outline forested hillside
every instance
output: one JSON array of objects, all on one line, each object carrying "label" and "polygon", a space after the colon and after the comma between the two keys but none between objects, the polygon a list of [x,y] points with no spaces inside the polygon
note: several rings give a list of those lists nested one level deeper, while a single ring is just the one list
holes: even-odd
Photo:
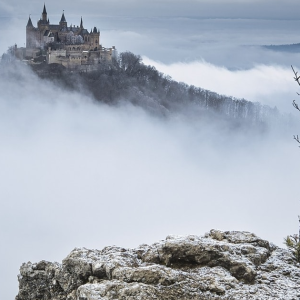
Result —
[{"label": "forested hillside", "polygon": [[[137,106],[141,107],[154,114],[166,115],[173,112],[183,114],[187,112],[198,118],[207,118],[216,117],[225,121],[229,121],[231,125],[238,126],[244,125],[253,127],[266,128],[267,124],[281,123],[288,124],[288,118],[283,119],[276,107],[273,108],[268,106],[228,96],[220,95],[214,92],[198,87],[191,86],[181,82],[176,82],[169,76],[158,71],[152,66],[148,66],[143,63],[141,57],[129,52],[125,52],[120,54],[117,60],[114,60],[113,64],[104,64],[100,65],[97,71],[85,72],[71,72],[58,65],[39,65],[32,68],[43,80],[50,80],[62,88],[90,95],[98,101],[113,105],[125,101]],[[222,78],[216,78],[216,80],[222,80]]]}]

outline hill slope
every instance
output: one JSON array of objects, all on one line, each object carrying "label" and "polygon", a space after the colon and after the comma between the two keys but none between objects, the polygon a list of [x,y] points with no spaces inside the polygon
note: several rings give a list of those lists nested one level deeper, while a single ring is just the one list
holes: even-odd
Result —
[{"label": "hill slope", "polygon": [[155,113],[166,115],[170,112],[178,112],[183,113],[188,111],[201,117],[214,115],[225,120],[229,120],[236,125],[247,124],[247,126],[265,126],[267,123],[280,117],[277,109],[257,103],[253,103],[244,99],[237,99],[233,97],[224,96],[204,89],[177,82],[168,76],[157,71],[154,67],[145,65],[142,61],[140,57],[129,52],[120,53],[118,60],[112,65],[103,65],[99,66],[99,70],[86,73],[72,73],[65,71],[60,68],[55,69],[47,67],[35,69],[41,78],[48,79],[65,88],[91,94],[96,100],[111,104],[115,104],[124,100],[138,106],[142,107],[148,111]]}]

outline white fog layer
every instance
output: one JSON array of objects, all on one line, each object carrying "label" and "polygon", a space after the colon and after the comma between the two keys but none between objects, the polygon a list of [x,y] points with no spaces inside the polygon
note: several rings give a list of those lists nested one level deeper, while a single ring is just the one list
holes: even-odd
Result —
[{"label": "white fog layer", "polygon": [[297,113],[291,109],[291,99],[296,99],[296,92],[297,86],[292,78],[293,74],[290,66],[285,67],[279,66],[258,65],[250,69],[237,70],[231,71],[224,67],[217,66],[203,61],[184,63],[165,64],[154,61],[146,57],[143,60],[145,64],[154,66],[160,71],[171,76],[175,80],[196,86],[200,86],[206,89],[225,95],[233,95],[239,98],[244,98],[253,102],[259,102],[270,106],[279,108],[281,112],[292,113]]},{"label": "white fog layer", "polygon": [[279,135],[247,136],[221,127],[216,120],[209,125],[200,120],[187,121],[179,115],[167,118],[158,118],[130,105],[112,107],[95,103],[87,96],[62,90],[22,68],[18,80],[3,76],[0,85],[2,92],[0,99],[0,137],[1,141],[0,170],[2,208],[1,213],[1,239],[7,247],[1,247],[1,257],[6,257],[4,264],[5,273],[1,273],[2,280],[10,278],[10,287],[1,291],[5,299],[13,297],[17,290],[16,274],[22,262],[30,260],[61,260],[70,249],[76,246],[98,248],[113,244],[132,247],[142,242],[150,243],[169,234],[200,234],[212,228],[251,231],[280,245],[285,234],[295,229],[295,218],[291,217],[298,207],[297,186],[299,163],[299,150],[292,139],[292,133],[285,136]]}]

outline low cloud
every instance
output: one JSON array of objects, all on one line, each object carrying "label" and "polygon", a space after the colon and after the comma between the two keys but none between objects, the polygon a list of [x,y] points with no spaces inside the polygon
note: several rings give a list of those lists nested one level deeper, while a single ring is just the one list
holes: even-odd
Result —
[{"label": "low cloud", "polygon": [[[22,67],[16,80],[14,73],[2,76],[0,83],[0,138],[1,142],[0,159],[1,203],[0,220],[0,235],[5,247],[1,247],[0,255],[5,258],[1,280],[7,284],[1,291],[1,299],[11,299],[17,292],[17,278],[18,268],[23,261],[61,260],[75,247],[99,248],[114,244],[126,247],[134,247],[141,243],[151,243],[170,234],[202,234],[212,228],[227,230],[249,230],[280,245],[284,236],[297,230],[295,212],[298,208],[298,190],[299,150],[290,136],[265,136],[247,135],[222,128],[215,119],[208,124],[194,118],[188,121],[177,115],[165,119],[149,115],[145,111],[125,103],[113,108],[96,102],[85,94],[66,92],[46,80],[42,81],[26,69]],[[239,86],[232,79],[228,84]]]},{"label": "low cloud", "polygon": [[282,112],[289,113],[294,113],[291,103],[293,99],[298,99],[296,94],[298,87],[293,78],[293,73],[291,68],[276,66],[259,65],[251,69],[237,70],[233,71],[204,61],[199,61],[187,63],[182,63],[164,64],[145,57],[143,59],[145,64],[154,66],[160,71],[171,76],[174,80],[183,82],[219,93],[245,99],[254,102],[259,102],[268,105],[272,107],[277,106]]}]

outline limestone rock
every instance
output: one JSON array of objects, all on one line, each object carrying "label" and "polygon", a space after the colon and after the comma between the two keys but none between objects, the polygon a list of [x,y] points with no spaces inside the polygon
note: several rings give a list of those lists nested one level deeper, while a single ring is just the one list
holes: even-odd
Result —
[{"label": "limestone rock", "polygon": [[300,267],[296,263],[288,250],[281,249],[251,233],[231,231],[224,232],[212,230],[203,237],[199,236],[168,236],[165,240],[149,245],[142,245],[136,249],[127,249],[116,247],[107,247],[101,250],[91,250],[84,248],[76,248],[63,260],[62,264],[43,261],[36,264],[29,262],[21,266],[19,278],[19,292],[15,300],[86,300],[139,299],[143,300],[158,299],[172,300],[183,299],[260,299],[300,299]]}]

